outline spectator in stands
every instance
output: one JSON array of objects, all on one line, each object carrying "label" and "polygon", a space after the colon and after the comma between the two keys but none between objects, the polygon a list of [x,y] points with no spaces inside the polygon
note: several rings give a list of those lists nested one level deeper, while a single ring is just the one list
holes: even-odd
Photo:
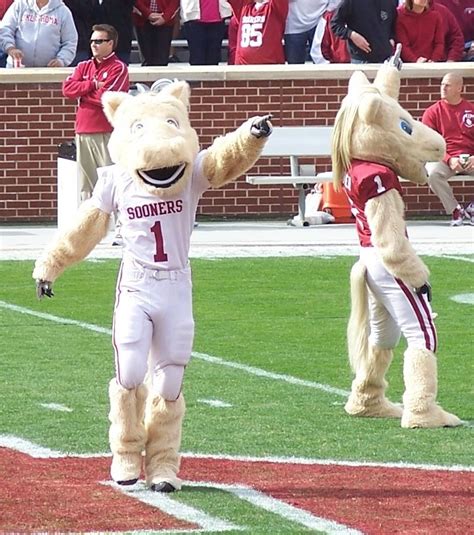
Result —
[{"label": "spectator in stands", "polygon": [[[442,162],[427,164],[428,183],[433,192],[438,196],[447,214],[452,215],[451,226],[457,226],[462,225],[464,214],[463,208],[457,201],[447,180],[457,174],[468,174],[474,176],[474,104],[462,98],[463,90],[463,79],[458,73],[447,73],[441,81],[441,99],[426,109],[422,117],[422,122],[438,132],[443,136],[446,142],[446,154]],[[461,157],[461,155],[468,155],[468,157]]]},{"label": "spectator in stands", "polygon": [[97,167],[111,165],[111,161],[107,147],[112,127],[106,118],[102,108],[101,97],[105,91],[128,91],[129,85],[128,66],[119,60],[114,52],[118,41],[117,29],[109,25],[93,25],[90,43],[92,54],[92,59],[79,63],[72,73],[63,83],[62,90],[65,97],[79,100],[75,126],[76,136],[77,158],[81,197],[81,201],[90,197],[97,180]]},{"label": "spectator in stands", "polygon": [[445,6],[435,0],[431,0],[430,4],[433,9],[440,14],[443,23],[444,35],[444,47],[445,55],[442,61],[455,62],[463,60],[464,50],[464,40],[462,31],[453,13]]},{"label": "spectator in stands", "polygon": [[122,61],[128,65],[130,62],[130,57],[132,44],[133,32],[132,11],[136,0],[93,0],[94,5],[92,16],[93,24],[107,24],[112,26],[118,31],[118,42],[115,51],[116,56]]},{"label": "spectator in stands", "polygon": [[[240,13],[235,58],[235,65],[262,64],[285,64],[285,56],[282,42],[288,10],[288,0],[244,0]],[[230,0],[231,4],[235,7],[235,0]]]},{"label": "spectator in stands", "polygon": [[[10,6],[12,4],[13,0],[0,0],[0,23],[3,18],[7,10]],[[0,49],[0,68],[4,68],[6,65],[7,54],[4,51],[3,53]]]},{"label": "spectator in stands", "polygon": [[142,66],[164,66],[168,65],[170,54],[170,48],[172,39],[176,16],[179,12],[180,6],[180,0],[137,0],[133,12],[133,19],[136,31],[137,39],[143,59]]},{"label": "spectator in stands", "polygon": [[[311,50],[311,56],[314,63],[350,63],[351,59],[347,46],[347,41],[336,36],[331,29],[330,23],[335,11],[326,11],[318,25]],[[317,40],[321,40],[318,45]]]},{"label": "spectator in stands", "polygon": [[231,5],[232,9],[232,15],[229,21],[228,28],[228,64],[231,65],[235,64],[235,58],[237,43],[237,39],[239,22],[240,14],[244,0],[234,0]]},{"label": "spectator in stands", "polygon": [[403,4],[399,6],[396,24],[396,41],[402,44],[401,59],[406,62],[415,62],[419,63],[443,61],[445,57],[444,36],[444,25],[440,14],[430,7],[429,0],[404,0]]},{"label": "spectator in stands", "polygon": [[290,64],[302,64],[306,61],[310,49],[312,45],[316,28],[323,14],[328,8],[329,0],[289,0],[288,9],[288,13],[284,37],[285,46],[284,46],[286,61]]},{"label": "spectator in stands", "polygon": [[71,11],[78,34],[78,43],[75,57],[70,66],[76,66],[81,61],[87,60],[91,57],[89,40],[92,28],[92,12],[94,4],[94,0],[63,0],[66,5]]},{"label": "spectator in stands", "polygon": [[465,48],[467,50],[473,46],[473,60],[474,58],[474,4],[473,0],[436,0],[437,4],[442,4],[450,10],[455,16],[460,26],[464,36]]},{"label": "spectator in stands", "polygon": [[0,49],[8,55],[7,67],[19,66],[32,67],[60,67],[67,66],[73,61],[76,51],[78,37],[71,12],[61,0],[14,0],[4,15],[0,27]]},{"label": "spectator in stands", "polygon": [[206,1],[196,0],[181,0],[181,16],[187,41],[189,50],[189,63],[192,65],[217,65],[221,59],[221,51],[222,43],[225,33],[225,19],[230,17],[232,14],[231,6],[227,0],[210,0]]},{"label": "spectator in stands", "polygon": [[397,0],[351,0],[343,0],[340,6],[331,19],[331,29],[336,36],[347,41],[352,63],[380,63],[387,59],[391,56],[394,45],[395,29],[395,23],[397,15]]}]

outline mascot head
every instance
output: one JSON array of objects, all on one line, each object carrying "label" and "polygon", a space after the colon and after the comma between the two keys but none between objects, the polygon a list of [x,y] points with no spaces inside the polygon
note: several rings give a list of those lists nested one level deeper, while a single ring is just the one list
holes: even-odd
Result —
[{"label": "mascot head", "polygon": [[166,84],[159,84],[159,93],[154,90],[139,93],[135,96],[118,92],[107,92],[103,94],[102,99],[105,114],[114,128],[109,143],[109,150],[112,161],[127,170],[140,186],[149,192],[163,198],[168,198],[174,196],[183,190],[192,173],[192,165],[199,150],[198,136],[189,123],[188,112],[190,90],[187,82],[174,82]]},{"label": "mascot head", "polygon": [[399,176],[418,184],[426,183],[425,163],[429,161],[440,161],[445,153],[445,142],[441,135],[415,119],[399,105],[400,73],[392,64],[381,65],[373,84],[369,82],[365,74],[359,71],[354,72],[349,82],[348,94],[343,100],[335,121],[332,143],[333,175],[334,186],[338,188],[353,159],[375,162],[388,166]]}]

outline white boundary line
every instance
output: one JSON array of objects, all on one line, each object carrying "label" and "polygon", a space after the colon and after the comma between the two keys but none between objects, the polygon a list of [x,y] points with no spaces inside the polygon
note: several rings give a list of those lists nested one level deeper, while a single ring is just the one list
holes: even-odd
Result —
[{"label": "white boundary line", "polygon": [[[269,379],[281,381],[291,384],[317,389],[332,394],[347,398],[350,392],[328,385],[297,378],[284,374],[279,374],[271,372],[258,368],[226,360],[199,352],[193,352],[192,356],[197,359],[211,363],[239,370],[257,376]],[[111,329],[102,327],[92,324],[44,313],[9,303],[0,300],[0,308],[10,310],[22,314],[36,317],[56,323],[61,324],[76,326],[80,328],[111,336],[112,332]]]},{"label": "white boundary line", "polygon": [[[192,452],[182,452],[182,457],[186,458],[249,462],[250,463],[264,463],[312,465],[353,467],[365,467],[407,469],[413,469],[431,471],[474,472],[474,466],[454,465],[449,466],[417,463],[393,462],[346,461],[327,459],[317,459],[297,457],[264,457],[198,453]],[[67,457],[84,458],[99,458],[110,457],[111,453],[89,453],[85,454],[69,452],[66,453],[40,446],[25,439],[11,435],[0,435],[0,446],[20,452],[35,458],[63,458]]]},{"label": "white boundary line", "polygon": [[202,487],[219,489],[230,493],[242,500],[244,500],[259,508],[280,516],[284,519],[314,530],[320,531],[329,535],[362,535],[362,532],[348,527],[340,523],[316,516],[304,510],[272,497],[264,493],[246,485],[237,485],[221,484],[209,482],[186,481],[182,483],[188,487]]}]

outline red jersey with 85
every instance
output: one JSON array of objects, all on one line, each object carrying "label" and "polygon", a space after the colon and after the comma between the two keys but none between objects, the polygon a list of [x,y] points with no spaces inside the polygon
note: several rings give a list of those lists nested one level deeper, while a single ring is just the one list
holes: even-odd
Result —
[{"label": "red jersey with 85", "polygon": [[267,0],[259,3],[252,1],[242,5],[240,14],[235,63],[236,65],[251,64],[285,64],[284,50],[282,42],[288,10],[288,0]]},{"label": "red jersey with 85", "polygon": [[356,226],[361,247],[371,247],[371,233],[365,213],[365,206],[368,201],[386,192],[391,189],[396,189],[402,196],[402,190],[396,173],[390,168],[378,163],[357,160],[353,160],[351,165],[344,179],[343,185],[350,202],[352,212],[356,219]]}]

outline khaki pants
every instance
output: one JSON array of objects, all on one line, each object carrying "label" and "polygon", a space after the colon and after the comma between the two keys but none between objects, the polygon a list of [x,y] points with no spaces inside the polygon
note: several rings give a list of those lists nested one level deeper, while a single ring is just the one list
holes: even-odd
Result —
[{"label": "khaki pants", "polygon": [[[428,174],[428,183],[431,189],[439,198],[446,212],[446,214],[451,215],[453,211],[459,204],[454,195],[448,179],[456,175],[445,162],[426,163],[426,167]],[[463,174],[474,176],[474,169],[473,171],[462,173]]]},{"label": "khaki pants", "polygon": [[80,186],[81,202],[91,197],[92,192],[97,181],[97,168],[112,164],[107,146],[110,138],[110,133],[99,133],[95,134],[76,134],[77,159],[78,175]]}]

